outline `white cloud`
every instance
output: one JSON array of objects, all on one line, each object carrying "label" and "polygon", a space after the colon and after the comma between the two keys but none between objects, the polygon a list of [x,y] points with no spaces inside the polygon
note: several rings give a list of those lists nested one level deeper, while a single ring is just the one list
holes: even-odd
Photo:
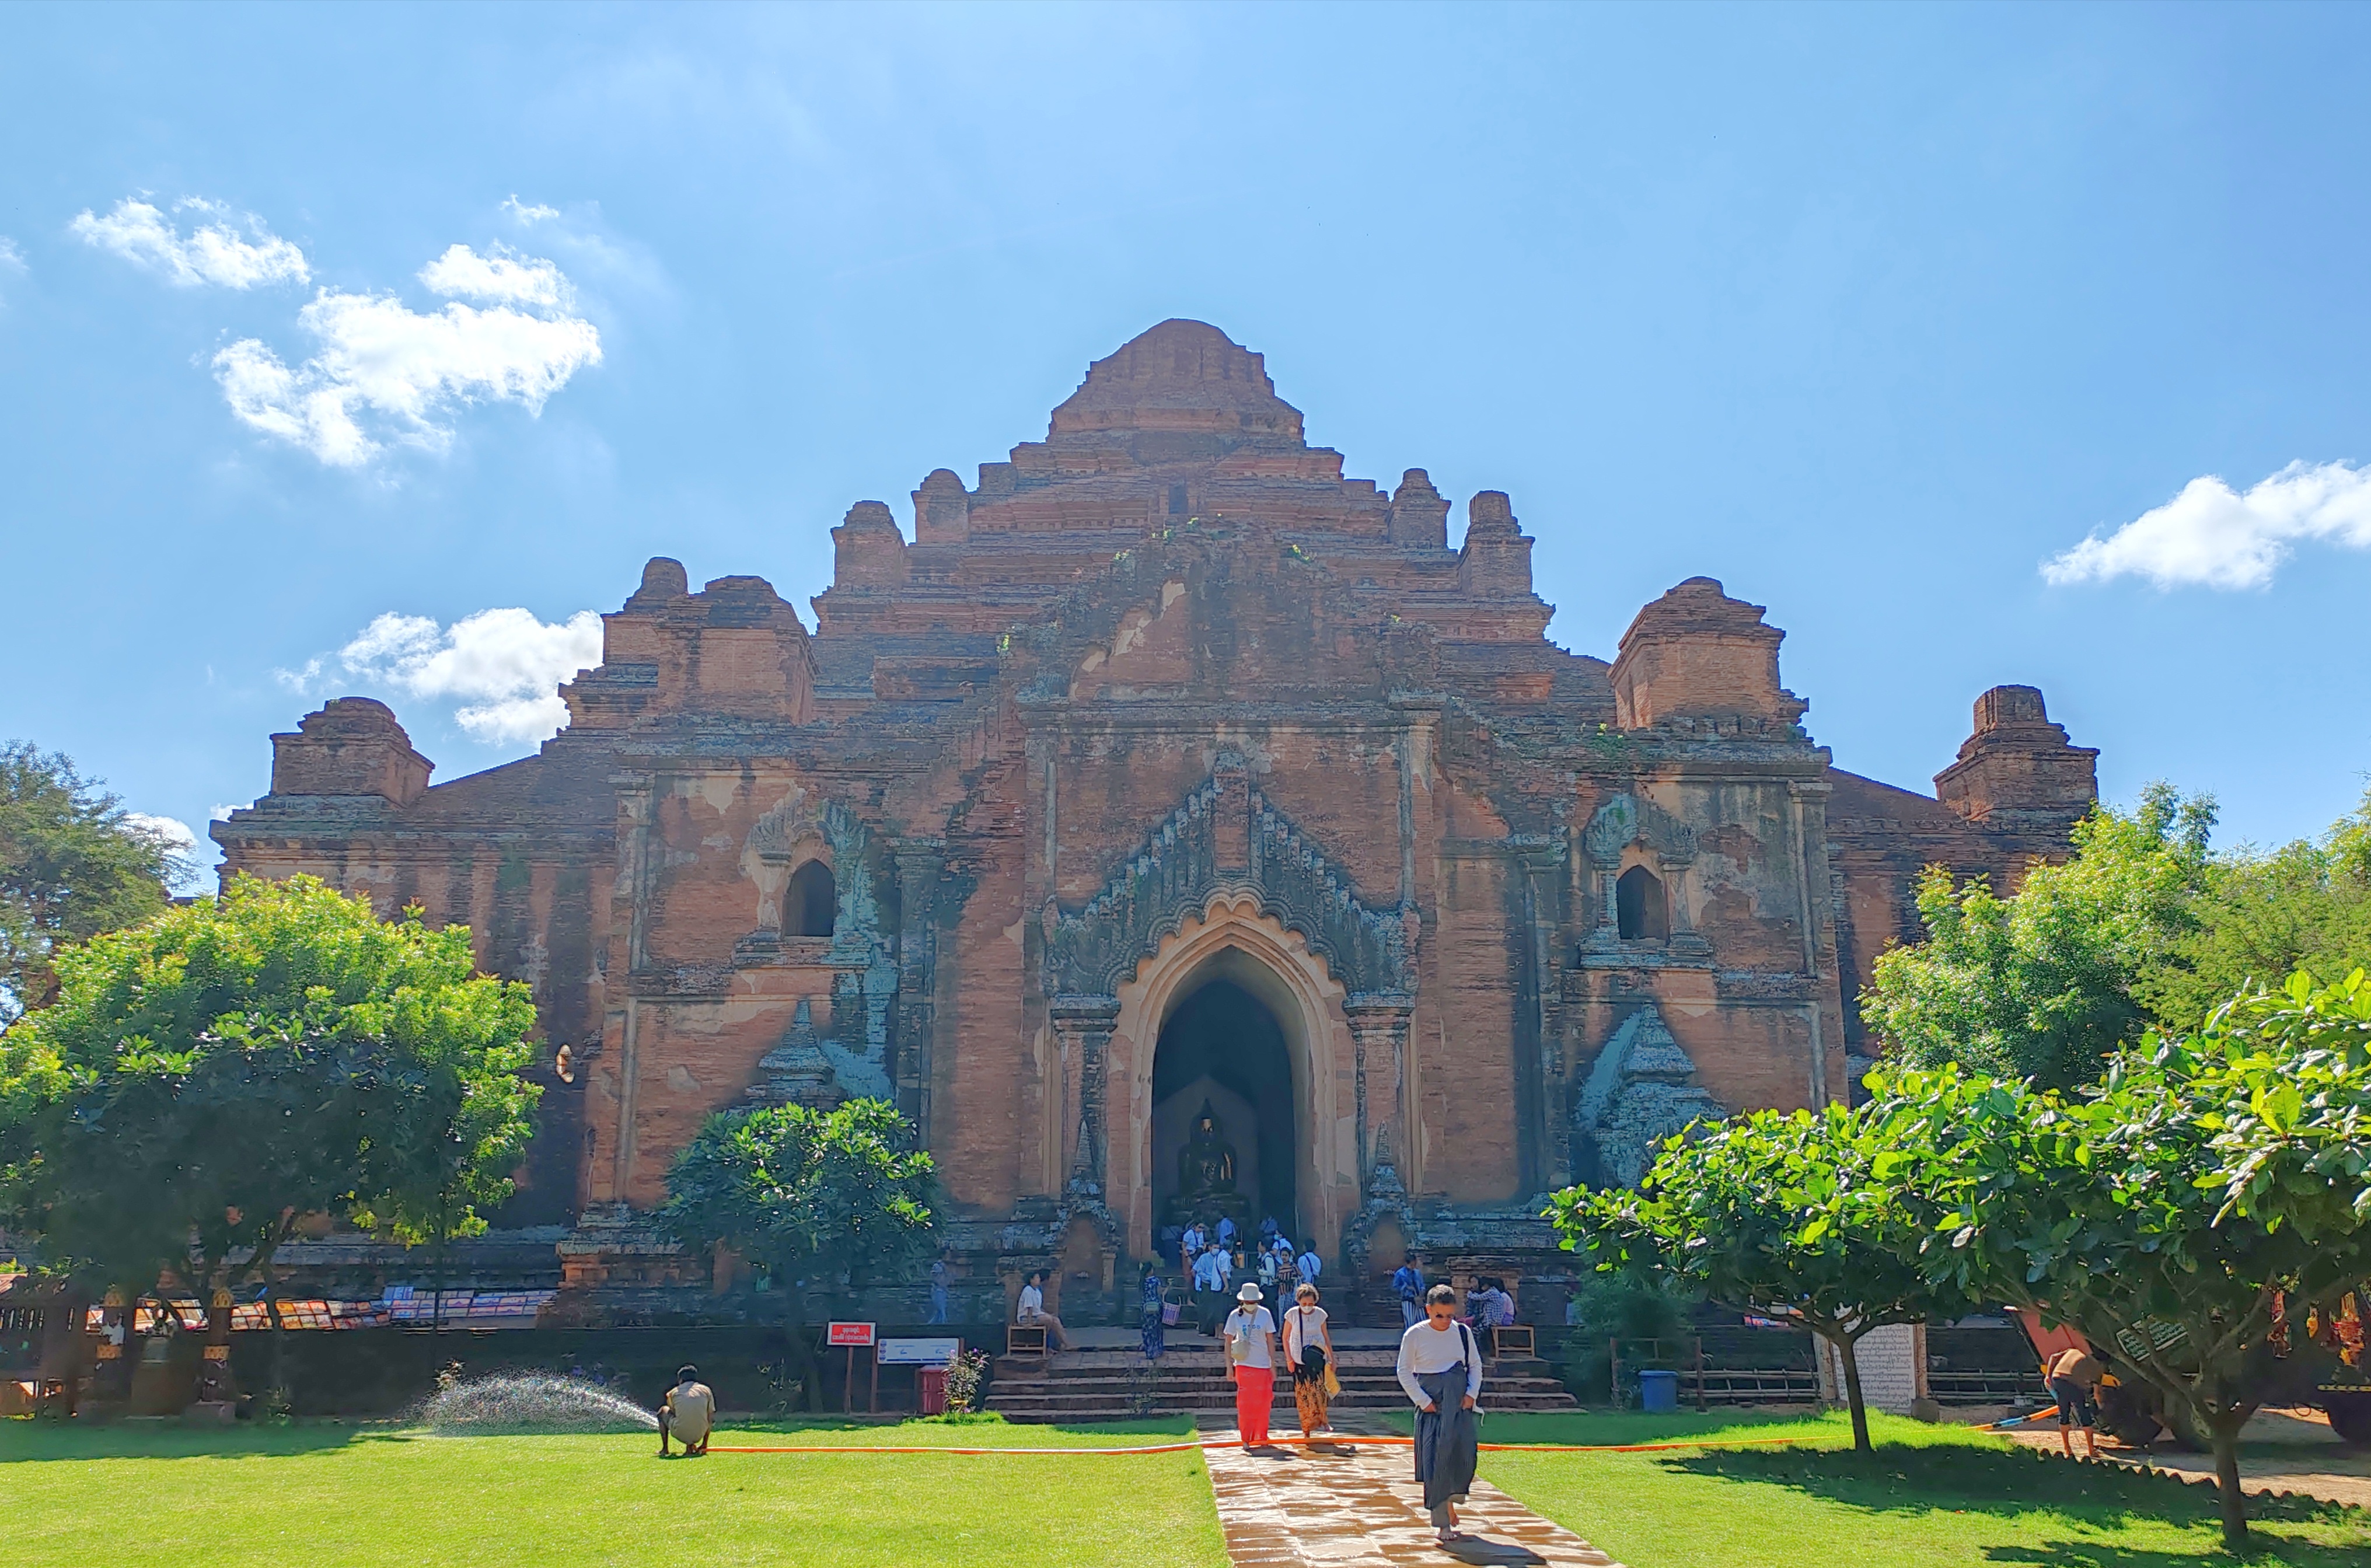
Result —
[{"label": "white cloud", "polygon": [[419,280],[438,294],[498,303],[563,309],[573,307],[573,292],[556,264],[548,259],[524,258],[497,241],[489,256],[480,257],[467,244],[457,244],[419,271]]},{"label": "white cloud", "polygon": [[12,271],[22,271],[29,270],[21,249],[14,239],[5,235],[0,235],[0,267]]},{"label": "white cloud", "polygon": [[210,820],[215,822],[227,822],[236,812],[249,809],[254,804],[252,801],[247,802],[226,803],[214,806],[210,813]]},{"label": "white cloud", "polygon": [[192,287],[210,283],[243,290],[263,283],[303,282],[310,279],[310,269],[299,247],[272,234],[257,215],[236,213],[220,203],[193,196],[173,203],[175,212],[191,211],[214,217],[214,222],[198,225],[184,238],[174,220],[151,203],[125,197],[103,218],[87,209],[69,224],[69,231],[87,243],[160,274],[176,286]]},{"label": "white cloud", "polygon": [[454,300],[434,314],[416,313],[396,297],[323,289],[299,313],[298,322],[320,345],[318,354],[293,368],[260,340],[243,339],[220,351],[213,360],[216,377],[236,417],[336,467],[360,467],[394,443],[443,451],[454,433],[443,418],[453,408],[485,401],[517,401],[533,414],[580,369],[601,362],[599,333],[591,322],[567,312],[572,297],[565,279],[551,262],[502,251],[487,259],[457,244],[419,274],[437,293],[502,301],[484,310]]},{"label": "white cloud", "polygon": [[528,225],[546,220],[557,218],[561,215],[557,208],[538,203],[525,203],[514,193],[500,204],[499,210],[508,213],[519,223]]},{"label": "white cloud", "polygon": [[2354,548],[2371,548],[2371,465],[2357,468],[2341,461],[2314,466],[2295,462],[2240,494],[2215,475],[2194,478],[2171,501],[2106,536],[2095,535],[2041,566],[2043,576],[2054,585],[2105,581],[2126,575],[2145,577],[2162,590],[2192,584],[2229,591],[2267,586],[2296,540],[2320,539]]},{"label": "white cloud", "polygon": [[197,836],[189,825],[174,818],[136,812],[125,813],[123,820],[126,826],[159,842],[170,852],[178,856],[191,855],[197,847]]},{"label": "white cloud", "polygon": [[565,723],[566,707],[553,689],[578,671],[600,663],[603,628],[596,612],[582,610],[562,622],[544,624],[524,607],[482,610],[445,627],[427,617],[382,614],[338,652],[346,671],[422,698],[461,699],[455,720],[474,738],[491,743],[540,740]]}]

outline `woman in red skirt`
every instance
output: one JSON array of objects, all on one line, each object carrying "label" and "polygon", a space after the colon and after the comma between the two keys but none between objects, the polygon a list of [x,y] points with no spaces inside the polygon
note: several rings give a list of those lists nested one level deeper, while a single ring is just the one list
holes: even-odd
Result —
[{"label": "woman in red skirt", "polygon": [[1261,1303],[1262,1293],[1257,1284],[1246,1282],[1238,1292],[1239,1306],[1226,1320],[1223,1341],[1234,1386],[1241,1442],[1244,1448],[1267,1445],[1274,1396],[1276,1321]]}]

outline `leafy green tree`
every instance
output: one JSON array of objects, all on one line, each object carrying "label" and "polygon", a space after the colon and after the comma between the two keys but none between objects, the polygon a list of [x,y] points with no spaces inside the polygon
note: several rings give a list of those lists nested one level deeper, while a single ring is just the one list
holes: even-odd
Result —
[{"label": "leafy green tree", "polygon": [[781,1291],[793,1354],[801,1359],[809,1408],[820,1409],[822,1389],[801,1320],[803,1282],[830,1287],[904,1275],[929,1251],[937,1184],[931,1157],[916,1147],[915,1128],[885,1101],[859,1098],[826,1113],[795,1104],[713,1114],[671,1166],[662,1220],[679,1239],[693,1246],[727,1248],[766,1267]]},{"label": "leafy green tree", "polygon": [[1891,1198],[1904,1162],[1875,1136],[1868,1113],[1832,1104],[1816,1111],[1761,1112],[1694,1130],[1667,1143],[1637,1191],[1570,1189],[1554,1195],[1550,1214],[1568,1248],[1590,1252],[1601,1270],[1660,1275],[1681,1288],[1726,1304],[1773,1315],[1792,1315],[1838,1352],[1857,1449],[1871,1447],[1856,1349],[1861,1338],[1878,1327],[1962,1312],[1965,1300],[1951,1282],[1923,1268],[1911,1219]]},{"label": "leafy green tree", "polygon": [[2299,840],[2269,852],[2243,850],[2214,859],[2195,906],[2198,928],[2178,944],[2176,963],[2144,971],[2138,989],[2158,1027],[2183,1033],[2199,1029],[2215,1010],[2241,991],[2263,985],[2276,986],[2296,971],[2340,976],[2371,965],[2371,793],[2360,808],[2337,823],[2320,841]]},{"label": "leafy green tree", "polygon": [[2215,1456],[2226,1543],[2238,1550],[2248,1533],[2236,1452],[2239,1430],[2275,1381],[2281,1315],[2296,1320],[2371,1275],[2371,988],[2359,971],[2341,986],[2319,986],[2300,973],[2280,992],[2258,991],[2231,1002],[2192,1037],[2148,1036],[2138,1049],[2120,1055],[2100,1084],[2074,1096],[1942,1068],[1876,1076],[1868,1116],[1898,1181],[1890,1197],[1920,1234],[1911,1253],[1930,1283],[1973,1297],[2010,1301],[2072,1326],[2161,1393],[2177,1422],[2205,1434]]},{"label": "leafy green tree", "polygon": [[166,907],[168,887],[189,871],[169,843],[132,821],[118,798],[81,775],[64,755],[40,753],[28,742],[0,744],[0,1026],[26,1009],[45,1005],[57,992],[51,957],[55,948],[147,918]]},{"label": "leafy green tree", "polygon": [[2206,844],[2214,820],[2213,801],[2156,784],[2130,817],[2101,808],[2074,829],[2075,856],[2064,864],[2034,863],[2014,897],[1999,897],[1981,877],[1956,888],[1947,870],[1931,866],[1921,882],[1916,903],[1929,932],[1924,943],[1885,951],[1874,962],[1872,986],[1861,996],[1862,1017],[1903,1065],[1930,1067],[1956,1061],[1973,1072],[2032,1079],[2062,1089],[2095,1079],[2116,1049],[2137,1041],[2151,1021],[2150,997],[2171,987],[2170,974],[2191,967],[2187,945],[2202,928],[2199,904],[2214,870]]},{"label": "leafy green tree", "polygon": [[[526,987],[476,975],[467,929],[427,930],[414,910],[394,922],[308,876],[275,883],[240,875],[221,894],[55,953],[60,996],[0,1036],[0,1217],[40,1239],[51,1266],[136,1301],[167,1270],[210,1295],[237,1278],[258,1278],[277,1296],[273,1256],[306,1216],[325,1216],[410,1241],[483,1228],[479,1210],[502,1199],[529,1136],[538,1089],[518,1076],[532,1062],[534,1011]],[[211,1332],[226,1333],[226,1314],[212,1312]]]}]

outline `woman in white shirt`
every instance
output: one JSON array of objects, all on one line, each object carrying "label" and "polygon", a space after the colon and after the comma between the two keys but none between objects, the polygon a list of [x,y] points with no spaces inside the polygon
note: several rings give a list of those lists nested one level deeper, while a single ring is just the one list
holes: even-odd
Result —
[{"label": "woman in white shirt", "polygon": [[1319,1293],[1314,1286],[1305,1283],[1297,1286],[1295,1306],[1287,1311],[1284,1333],[1285,1355],[1291,1375],[1300,1424],[1304,1439],[1328,1427],[1329,1378],[1336,1373],[1327,1312],[1318,1305]]},{"label": "woman in white shirt", "polygon": [[1426,1294],[1426,1319],[1405,1331],[1397,1360],[1397,1379],[1417,1408],[1414,1449],[1416,1474],[1441,1545],[1466,1539],[1456,1528],[1455,1504],[1464,1500],[1475,1472],[1478,1439],[1476,1403],[1482,1381],[1481,1355],[1469,1328],[1456,1320],[1457,1293],[1449,1285],[1436,1285]]},{"label": "woman in white shirt", "polygon": [[1274,1394],[1274,1319],[1263,1304],[1260,1286],[1246,1281],[1238,1292],[1239,1306],[1225,1321],[1224,1339],[1231,1377],[1234,1382],[1241,1444],[1245,1448],[1267,1445]]},{"label": "woman in white shirt", "polygon": [[1058,1319],[1045,1310],[1042,1288],[1044,1271],[1036,1271],[1029,1274],[1019,1295],[1015,1316],[1019,1325],[1045,1328],[1048,1347],[1052,1349],[1069,1349],[1070,1345],[1066,1332]]}]

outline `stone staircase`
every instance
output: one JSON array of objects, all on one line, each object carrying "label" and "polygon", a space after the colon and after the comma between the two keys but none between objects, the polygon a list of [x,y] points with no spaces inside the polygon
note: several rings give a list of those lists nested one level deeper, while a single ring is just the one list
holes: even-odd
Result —
[{"label": "stone staircase", "polygon": [[[1234,1387],[1226,1375],[1223,1352],[1212,1342],[1173,1332],[1168,1349],[1157,1362],[1148,1363],[1136,1349],[1084,1348],[1047,1355],[1004,1355],[996,1360],[985,1407],[1016,1422],[1090,1423],[1177,1414],[1226,1416],[1234,1410]],[[1331,1408],[1340,1413],[1407,1410],[1408,1402],[1395,1378],[1396,1344],[1354,1345],[1341,1343],[1348,1335],[1338,1332],[1336,1373],[1343,1389]],[[1486,1366],[1481,1405],[1492,1411],[1551,1411],[1575,1409],[1575,1401],[1542,1358],[1509,1356]],[[1294,1401],[1289,1377],[1278,1377],[1276,1396],[1279,1422],[1290,1430]]]}]

